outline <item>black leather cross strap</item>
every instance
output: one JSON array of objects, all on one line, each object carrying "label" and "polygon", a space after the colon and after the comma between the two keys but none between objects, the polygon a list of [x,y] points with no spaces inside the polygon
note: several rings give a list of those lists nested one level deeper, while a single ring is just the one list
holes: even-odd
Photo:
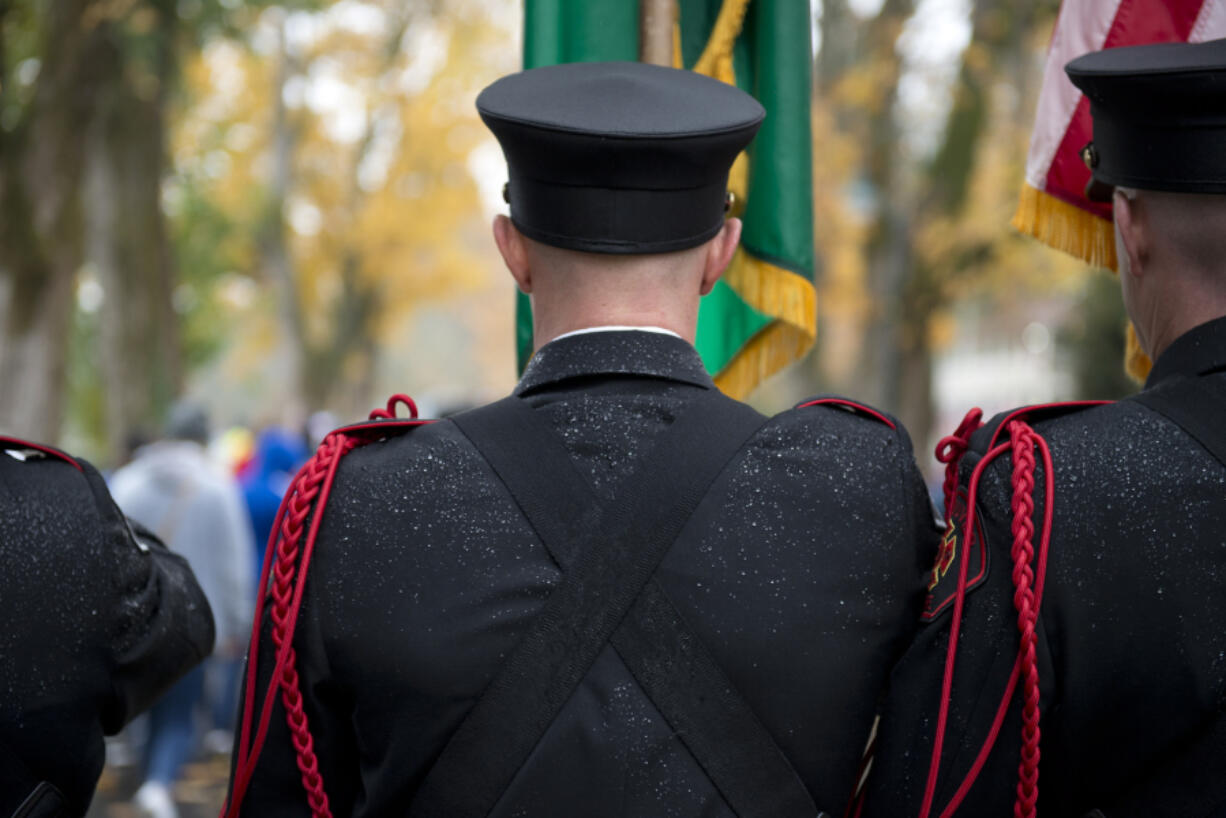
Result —
[{"label": "black leather cross strap", "polygon": [[1130,399],[1143,405],[1171,420],[1199,443],[1226,467],[1226,382],[1216,376],[1183,379],[1133,395]]},{"label": "black leather cross strap", "polygon": [[463,723],[420,788],[411,812],[414,816],[484,816],[489,813],[606,643],[610,641],[649,697],[679,735],[733,810],[743,816],[812,816],[818,813],[805,787],[779,748],[654,580],[656,568],[719,473],[766,420],[756,413],[711,391],[685,411],[661,437],[615,505],[602,509],[576,470],[558,434],[519,398],[511,398],[453,419],[502,480],[565,575],[542,612]]}]

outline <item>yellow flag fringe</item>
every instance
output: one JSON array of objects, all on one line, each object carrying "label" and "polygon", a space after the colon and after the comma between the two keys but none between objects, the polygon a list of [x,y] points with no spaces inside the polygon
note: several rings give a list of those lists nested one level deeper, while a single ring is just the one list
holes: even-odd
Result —
[{"label": "yellow flag fringe", "polygon": [[1144,383],[1152,368],[1153,364],[1151,360],[1141,347],[1134,327],[1130,322],[1127,329],[1126,349],[1124,359],[1124,366],[1127,374],[1138,383]]},{"label": "yellow flag fringe", "polygon": [[1022,188],[1017,209],[1011,225],[1020,232],[1029,235],[1054,248],[1063,251],[1092,265],[1115,270],[1117,265],[1112,223],[1026,184]]},{"label": "yellow flag fringe", "polygon": [[802,357],[814,343],[816,336],[817,298],[813,284],[801,276],[753,255],[739,247],[724,276],[724,280],[753,308],[776,319],[751,338],[733,359],[714,378],[716,385],[726,394],[737,399],[744,399],[765,379]]},{"label": "yellow flag fringe", "polygon": [[[726,395],[743,400],[765,379],[801,358],[814,343],[816,336],[817,297],[813,283],[792,272],[753,255],[740,246],[724,275],[724,280],[749,306],[775,319],[753,336],[714,378],[716,384]],[[705,48],[692,70],[735,86],[732,47],[741,31],[750,0],[724,0]],[[748,153],[741,152],[729,173],[728,189],[734,193],[733,217],[742,214],[747,199],[750,171]],[[675,34],[674,64],[680,67],[679,25]]]},{"label": "yellow flag fringe", "polygon": [[[1054,248],[1070,254],[1086,263],[1116,271],[1118,267],[1112,223],[1025,184],[1020,195],[1018,207],[1011,225],[1020,232],[1029,235]],[[1127,327],[1124,368],[1129,377],[1138,383],[1144,383],[1154,364],[1141,347],[1134,327],[1130,322]]]},{"label": "yellow flag fringe", "polygon": [[750,0],[725,0],[722,4],[707,44],[693,69],[695,72],[714,77],[730,84],[734,84],[732,65],[732,50],[736,39],[740,33]]}]

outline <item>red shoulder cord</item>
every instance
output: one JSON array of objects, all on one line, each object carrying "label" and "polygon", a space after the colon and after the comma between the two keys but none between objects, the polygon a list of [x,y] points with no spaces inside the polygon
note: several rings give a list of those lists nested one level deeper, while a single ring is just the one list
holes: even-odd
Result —
[{"label": "red shoulder cord", "polygon": [[[1032,818],[1036,815],[1040,752],[1040,700],[1036,630],[1046,572],[1054,505],[1054,471],[1048,443],[1022,419],[1031,409],[1018,411],[1006,417],[990,441],[987,452],[974,469],[969,482],[966,508],[964,556],[971,552],[976,527],[970,524],[981,477],[988,464],[1007,452],[1012,455],[1012,549],[1014,597],[1020,641],[1017,657],[988,734],[967,774],[946,807],[940,813],[941,818],[953,816],[981,772],[996,741],[1018,683],[1022,679],[1022,740],[1014,818]],[[947,725],[956,655],[967,585],[968,558],[959,564],[958,582],[952,615],[935,739],[920,816],[926,818],[931,814]],[[982,426],[982,412],[975,408],[968,413],[954,434],[941,440],[935,456],[947,465],[944,486],[946,520],[949,525],[960,460],[969,447],[971,435]],[[1035,565],[1034,524],[1035,449],[1040,453],[1046,478],[1043,519]],[[1010,442],[997,444],[1002,430],[1007,430]],[[1099,405],[1097,401],[1080,405]]]},{"label": "red shoulder cord", "polygon": [[[236,818],[265,742],[273,708],[273,697],[279,688],[297,761],[313,818],[332,818],[303,704],[292,643],[303,596],[308,566],[339,462],[348,451],[379,439],[388,432],[431,422],[417,419],[417,407],[410,397],[398,393],[389,399],[386,408],[370,412],[370,424],[334,431],[325,438],[314,455],[296,474],[278,510],[266,550],[259,587],[268,591],[258,594],[249,649],[243,713],[232,786],[221,814],[222,818]],[[266,598],[271,597],[272,638],[277,650],[274,668],[260,708],[258,724],[252,737],[261,625]],[[396,405],[404,404],[411,414],[408,420],[396,420]],[[312,520],[304,543],[302,539],[308,517]]]}]

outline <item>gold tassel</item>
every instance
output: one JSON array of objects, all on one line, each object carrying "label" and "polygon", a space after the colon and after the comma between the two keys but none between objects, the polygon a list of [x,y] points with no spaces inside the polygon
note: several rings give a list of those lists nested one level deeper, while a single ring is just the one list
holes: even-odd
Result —
[{"label": "gold tassel", "polygon": [[702,54],[693,68],[695,72],[719,79],[730,84],[735,84],[732,67],[732,50],[736,39],[739,35],[750,0],[725,0],[722,4],[710,36]]},{"label": "gold tassel", "polygon": [[1130,322],[1127,328],[1126,341],[1126,349],[1124,363],[1126,373],[1139,384],[1143,384],[1147,378],[1153,366],[1152,359],[1142,350],[1134,325]]},{"label": "gold tassel", "polygon": [[1114,270],[1117,266],[1112,223],[1026,184],[1022,188],[1017,210],[1011,225],[1020,232],[1029,235],[1054,248],[1070,254],[1092,265]]},{"label": "gold tassel", "polygon": [[751,306],[775,319],[751,338],[721,372],[713,379],[724,394],[743,400],[765,379],[802,357],[815,342],[817,305],[815,288],[807,279],[752,255],[739,247],[724,276],[726,282]]}]

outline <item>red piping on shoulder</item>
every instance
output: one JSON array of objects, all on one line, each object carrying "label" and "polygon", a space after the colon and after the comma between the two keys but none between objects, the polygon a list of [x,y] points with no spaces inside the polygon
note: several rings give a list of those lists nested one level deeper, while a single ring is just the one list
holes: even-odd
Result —
[{"label": "red piping on shoulder", "polygon": [[865,405],[847,399],[830,397],[832,398],[820,398],[798,405],[797,408],[805,408],[820,405],[833,405],[849,409],[854,413],[877,420],[892,430],[896,430],[896,424],[883,414]]},{"label": "red piping on shoulder", "polygon": [[0,436],[0,449],[6,450],[13,449],[29,449],[38,451],[44,454],[70,464],[79,471],[84,471],[79,463],[69,455],[51,447],[7,436]]},{"label": "red piping on shoulder", "polygon": [[1003,430],[1007,429],[1010,423],[1015,420],[1023,420],[1029,423],[1034,415],[1051,410],[1076,409],[1091,408],[1112,403],[1112,401],[1097,400],[1083,401],[1056,402],[1025,407],[1016,410],[1007,415],[997,427],[987,448],[991,450],[997,445]]}]

